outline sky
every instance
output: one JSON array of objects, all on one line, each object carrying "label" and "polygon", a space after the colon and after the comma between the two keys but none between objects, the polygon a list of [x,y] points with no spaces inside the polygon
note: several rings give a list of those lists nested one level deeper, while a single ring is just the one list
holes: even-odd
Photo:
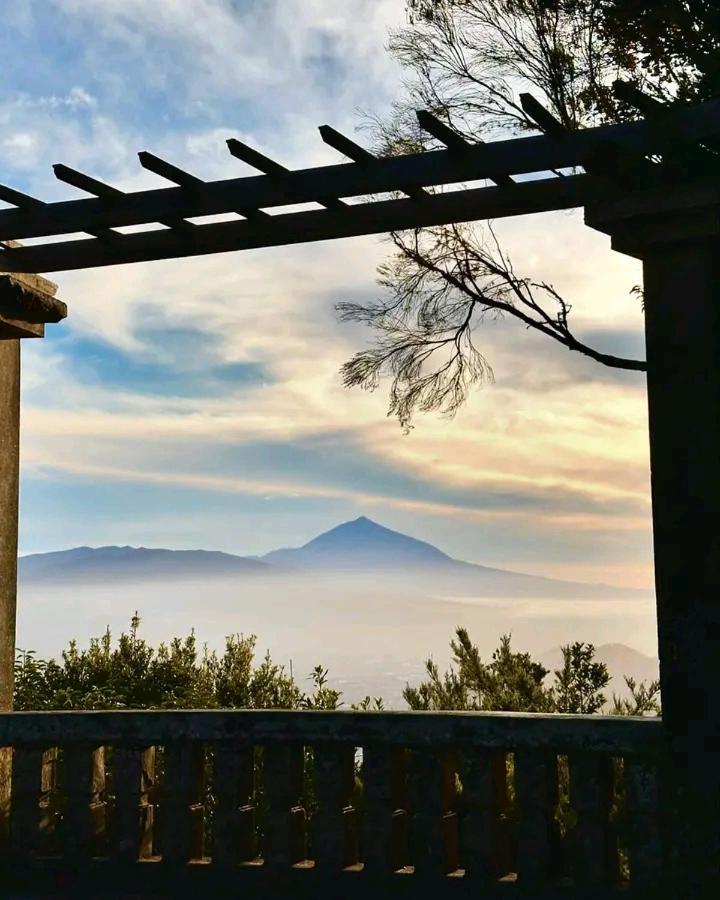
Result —
[{"label": "sky", "polygon": [[[455,419],[421,415],[407,436],[387,413],[388,383],[372,393],[342,388],[339,366],[373,338],[363,327],[338,322],[335,303],[377,297],[376,268],[390,251],[383,238],[365,238],[52,275],[70,309],[66,322],[48,328],[46,340],[23,343],[21,553],[109,544],[218,549],[247,555],[305,542],[325,529],[361,514],[433,543],[454,556],[478,563],[559,577],[642,587],[652,584],[645,376],[606,369],[508,321],[484,324],[475,337],[495,372],[495,383],[475,391]],[[129,191],[164,184],[137,164],[136,151],[147,149],[208,180],[252,173],[226,152],[225,139],[235,136],[292,168],[338,162],[338,156],[318,139],[317,125],[330,124],[363,142],[363,114],[385,114],[403,91],[401,71],[385,50],[389,29],[405,23],[403,0],[16,0],[4,8],[0,45],[4,76],[0,104],[0,181],[49,201],[82,195],[53,179],[51,164],[61,161]],[[578,336],[609,352],[643,356],[642,312],[631,288],[642,280],[638,263],[611,252],[607,238],[584,227],[580,211],[503,221],[497,227],[518,269],[553,284],[571,302]]]}]

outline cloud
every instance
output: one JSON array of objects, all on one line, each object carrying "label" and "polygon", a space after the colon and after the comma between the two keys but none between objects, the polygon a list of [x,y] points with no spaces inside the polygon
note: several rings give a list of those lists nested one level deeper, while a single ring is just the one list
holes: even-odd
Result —
[{"label": "cloud", "polygon": [[[182,526],[185,541],[219,546],[229,517],[273,546],[284,529],[311,538],[313,527],[364,509],[477,561],[545,571],[558,567],[567,577],[604,559],[605,577],[646,578],[650,551],[646,410],[642,376],[608,371],[507,321],[481,327],[477,338],[496,372],[497,384],[476,392],[454,421],[423,416],[408,438],[386,417],[387,385],[375,394],[343,390],[338,373],[340,364],[371,337],[361,328],[338,324],[332,306],[339,299],[364,299],[376,293],[375,268],[388,249],[377,237],[63,274],[57,279],[71,316],[43,342],[24,345],[23,449],[26,497],[42,488],[43,506],[31,507],[37,517],[55,502],[67,509],[66,485],[88,484],[63,533],[94,534],[176,534],[168,510],[184,490],[200,497]],[[225,148],[226,137],[237,136],[290,166],[318,165],[338,159],[318,138],[314,127],[325,120],[350,133],[358,125],[357,107],[382,112],[400,89],[397,67],[382,49],[387,27],[403,20],[403,4],[393,0],[344,3],[314,0],[255,3],[112,0],[56,0],[15,9],[0,44],[15,91],[7,91],[0,105],[0,160],[19,187],[46,199],[79,195],[54,180],[49,166],[60,159],[129,191],[164,183],[139,167],[134,153],[145,147],[208,180],[249,172]],[[572,304],[578,334],[614,352],[640,352],[643,315],[629,288],[640,280],[637,262],[609,253],[607,238],[584,228],[578,214],[556,214],[503,222],[497,228],[519,271],[553,283]],[[114,483],[121,483],[138,508],[117,521],[110,501],[101,525],[97,502]],[[221,495],[258,500],[243,510],[253,529],[216,504]],[[45,31],[50,54],[39,54],[30,21]],[[24,81],[28,57],[37,63]]]}]

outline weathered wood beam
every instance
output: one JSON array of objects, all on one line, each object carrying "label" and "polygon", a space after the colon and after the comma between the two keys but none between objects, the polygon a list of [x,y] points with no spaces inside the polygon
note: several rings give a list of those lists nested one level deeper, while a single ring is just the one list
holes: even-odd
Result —
[{"label": "weathered wood beam", "polygon": [[[86,192],[96,195],[99,199],[116,199],[125,196],[124,192],[95,178],[89,176],[63,164],[54,164],[53,169],[57,179]],[[191,232],[195,226],[182,218],[178,219],[157,219],[158,222],[172,229],[184,232]]]},{"label": "weathered wood beam", "polygon": [[[441,142],[451,151],[465,153],[474,145],[469,142],[461,135],[427,110],[417,110],[416,114],[420,127]],[[515,182],[510,176],[498,176],[491,179],[497,186],[512,186]],[[475,144],[484,144],[485,142],[478,139]]]},{"label": "weathered wood beam", "polygon": [[[634,188],[641,187],[655,180],[660,170],[642,155],[634,154],[610,140],[600,140],[594,145],[578,161],[588,173],[610,178],[619,184]],[[521,106],[525,112],[547,136],[560,144],[565,143],[573,133],[530,94],[523,92],[520,96]]]},{"label": "weathered wood beam", "polygon": [[[31,211],[45,210],[49,204],[34,197],[4,185],[0,185],[0,200],[13,205],[21,209]],[[97,229],[95,230],[87,230],[86,233],[94,237],[102,239],[112,239],[121,235],[110,229]]]},{"label": "weathered wood beam", "polygon": [[[375,165],[380,158],[328,125],[319,126],[319,131],[324,142],[360,165]],[[430,195],[421,187],[407,187],[399,184],[395,189],[403,192],[412,199],[423,200]]]},{"label": "weathered wood beam", "polygon": [[[641,121],[588,129],[571,134],[562,142],[553,141],[545,135],[513,139],[474,146],[464,155],[441,150],[377,160],[373,166],[346,164],[313,168],[291,172],[281,181],[263,175],[212,182],[191,191],[184,187],[178,187],[128,193],[115,198],[73,200],[49,204],[42,210],[0,210],[0,240],[79,232],[101,227],[127,226],[159,221],[165,217],[189,218],[231,212],[239,205],[263,208],[314,201],[319,196],[351,197],[400,190],[399,186],[420,187],[547,171],[579,165],[600,141],[610,141],[636,154],[651,154],[657,149],[657,126]],[[670,108],[665,121],[682,130],[688,141],[703,141],[720,134],[720,99],[694,106]]]},{"label": "weathered wood beam", "polygon": [[[179,185],[196,189],[207,184],[202,179],[166,161],[147,151],[140,151],[137,155],[143,168]],[[250,220],[267,219],[269,215],[262,210],[242,207],[238,207],[234,211]]]},{"label": "weathered wood beam", "polygon": [[86,268],[167,258],[176,258],[222,252],[332,239],[489,218],[498,218],[577,207],[613,195],[613,185],[591,176],[579,175],[560,179],[555,177],[521,183],[512,191],[497,187],[480,188],[432,195],[420,202],[404,198],[355,204],[342,211],[311,210],[272,216],[267,223],[223,222],[198,226],[191,241],[169,231],[155,231],[124,235],[121,245],[106,247],[101,242],[76,240],[21,248],[0,254],[0,271],[45,272]]},{"label": "weathered wood beam", "polygon": [[690,172],[697,174],[717,166],[720,160],[717,154],[720,149],[720,141],[711,139],[704,140],[702,146],[686,141],[682,130],[665,125],[665,115],[668,105],[645,93],[630,82],[616,80],[613,84],[613,91],[616,97],[641,113],[649,123],[655,122],[658,126],[657,131],[660,143],[658,149],[663,155],[663,163],[671,164],[683,174]]},{"label": "weathered wood beam", "polygon": [[554,140],[564,140],[569,133],[568,129],[548,110],[532,95],[528,93],[520,93],[520,99],[521,107],[528,117],[547,135]]},{"label": "weathered wood beam", "polygon": [[[273,160],[246,144],[234,138],[230,138],[226,142],[229,152],[237,159],[249,165],[270,176],[286,177],[290,170],[283,165]],[[317,201],[327,209],[338,209],[343,208],[347,205],[339,198],[324,198]]]}]

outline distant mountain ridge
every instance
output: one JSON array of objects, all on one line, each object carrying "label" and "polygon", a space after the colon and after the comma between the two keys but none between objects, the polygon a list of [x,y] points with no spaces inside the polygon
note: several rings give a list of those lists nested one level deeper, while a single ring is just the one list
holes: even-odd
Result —
[{"label": "distant mountain ridge", "polygon": [[636,592],[609,586],[565,581],[488,567],[456,560],[431,544],[388,528],[363,516],[332,528],[299,547],[274,550],[261,557],[248,557],[215,551],[112,546],[95,548],[85,547],[20,557],[19,571],[22,581],[100,582],[105,580],[200,579],[258,576],[292,572],[318,576],[324,574],[341,577],[393,579],[393,584],[402,584],[403,578],[420,576],[425,586],[441,595],[496,596],[614,596]]},{"label": "distant mountain ridge", "polygon": [[64,581],[116,578],[133,579],[152,579],[185,576],[196,577],[226,575],[268,574],[271,568],[261,561],[218,551],[196,550],[171,550],[157,548],[107,546],[98,548],[80,547],[67,550],[24,556],[19,559],[20,579]]}]

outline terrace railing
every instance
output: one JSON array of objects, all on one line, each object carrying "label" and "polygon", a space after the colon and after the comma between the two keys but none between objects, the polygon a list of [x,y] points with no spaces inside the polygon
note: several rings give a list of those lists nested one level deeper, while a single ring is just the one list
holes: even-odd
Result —
[{"label": "terrace railing", "polygon": [[659,796],[663,782],[661,721],[656,719],[518,714],[235,711],[10,713],[0,715],[0,746],[12,749],[12,782],[4,814],[0,882],[16,896],[44,896],[61,886],[73,895],[108,896],[112,891],[169,895],[207,890],[256,896],[366,897],[375,889],[380,896],[569,897],[651,896],[664,877]]}]

